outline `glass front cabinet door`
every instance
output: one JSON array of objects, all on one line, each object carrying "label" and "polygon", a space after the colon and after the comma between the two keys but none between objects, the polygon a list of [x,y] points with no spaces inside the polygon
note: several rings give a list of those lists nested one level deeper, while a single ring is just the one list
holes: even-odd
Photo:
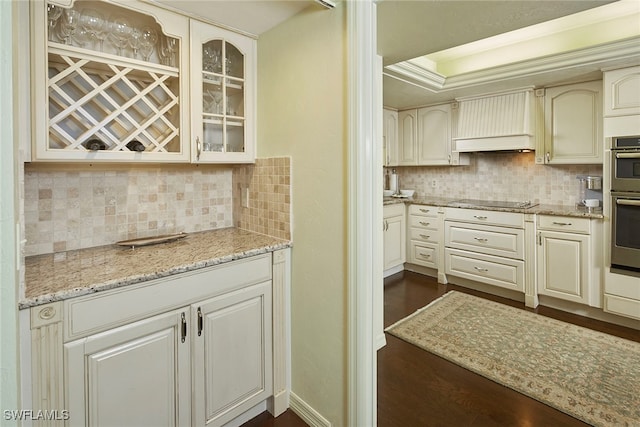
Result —
[{"label": "glass front cabinet door", "polygon": [[34,94],[34,148],[31,155],[34,161],[189,162],[188,122],[189,89],[187,76],[188,50],[189,18],[140,1],[106,2],[77,0],[64,7],[58,3],[35,0],[31,3],[32,29],[32,82]]},{"label": "glass front cabinet door", "polygon": [[251,38],[197,21],[191,20],[191,49],[192,55],[191,72],[192,162],[201,163],[249,163],[255,161],[255,80],[256,41]]}]

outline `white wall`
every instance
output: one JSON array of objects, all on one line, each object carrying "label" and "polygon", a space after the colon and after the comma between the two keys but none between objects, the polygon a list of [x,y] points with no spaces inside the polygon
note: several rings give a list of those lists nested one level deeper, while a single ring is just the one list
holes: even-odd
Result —
[{"label": "white wall", "polygon": [[336,426],[346,425],[347,301],[347,237],[346,232],[347,210],[347,114],[345,8],[341,2],[335,9],[327,10],[314,6],[259,37],[258,46],[258,157],[292,156],[292,234],[293,242],[292,265],[292,392]]}]

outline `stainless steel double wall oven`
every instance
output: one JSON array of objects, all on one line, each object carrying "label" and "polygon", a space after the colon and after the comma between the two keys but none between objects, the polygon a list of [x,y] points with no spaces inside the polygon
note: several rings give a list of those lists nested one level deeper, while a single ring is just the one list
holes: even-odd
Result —
[{"label": "stainless steel double wall oven", "polygon": [[633,137],[620,137],[612,138],[610,174],[611,206],[611,267],[631,272],[640,273],[640,136]]}]

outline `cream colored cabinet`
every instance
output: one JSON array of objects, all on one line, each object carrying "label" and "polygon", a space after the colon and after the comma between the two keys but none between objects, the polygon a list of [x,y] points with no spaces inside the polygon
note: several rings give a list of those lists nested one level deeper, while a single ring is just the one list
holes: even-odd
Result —
[{"label": "cream colored cabinet", "polygon": [[105,2],[75,1],[69,9],[39,1],[31,2],[32,44],[33,136],[32,161],[189,162],[189,132],[188,111],[189,19],[142,1]]},{"label": "cream colored cabinet", "polygon": [[287,375],[289,361],[286,350],[288,343],[287,309],[289,250],[280,250],[198,270],[32,308],[26,320],[30,331],[31,369],[22,381],[30,381],[33,392],[30,406],[36,410],[68,409],[70,426],[99,425],[135,426],[144,425],[206,425],[219,426],[235,419],[264,401],[275,417],[289,406]]},{"label": "cream colored cabinet", "polygon": [[191,19],[191,93],[192,161],[202,163],[238,163],[255,161],[256,71],[256,40],[245,36]]},{"label": "cream colored cabinet", "polygon": [[445,237],[445,274],[520,292],[525,292],[524,231],[524,215],[519,213],[500,212],[469,209],[446,208],[444,233]]},{"label": "cream colored cabinet", "polygon": [[435,269],[439,268],[439,244],[441,241],[441,230],[438,212],[438,208],[432,206],[420,205],[410,205],[408,213],[408,233],[409,239],[408,252],[408,262],[418,265]]},{"label": "cream colored cabinet", "polygon": [[600,221],[583,218],[551,216],[539,215],[538,222],[537,273],[539,294],[597,307],[601,306],[600,295],[601,291],[602,257],[600,231],[602,225]]},{"label": "cream colored cabinet", "polygon": [[398,166],[398,112],[393,110],[383,109],[383,141],[384,157],[383,162],[385,166]]},{"label": "cream colored cabinet", "polygon": [[604,71],[604,117],[620,116],[640,115],[640,66]]},{"label": "cream colored cabinet", "polygon": [[544,121],[545,125],[543,155],[536,156],[538,162],[548,164],[603,164],[602,95],[602,80],[583,83],[547,88],[544,97]]},{"label": "cream colored cabinet", "polygon": [[197,331],[193,334],[194,350],[194,382],[193,387],[195,394],[192,399],[194,407],[194,425],[222,425],[269,397],[272,393],[271,362],[271,282],[266,282],[226,294],[192,306],[193,322]]},{"label": "cream colored cabinet", "polygon": [[398,114],[398,165],[417,165],[417,110],[412,110],[400,111]]},{"label": "cream colored cabinet", "polygon": [[384,205],[383,212],[383,233],[384,269],[387,273],[391,269],[402,267],[406,259],[406,231],[405,208],[404,204]]},{"label": "cream colored cabinet", "polygon": [[418,109],[401,111],[398,114],[399,129],[398,136],[398,165],[459,165],[459,154],[452,152],[452,112],[451,103]]},{"label": "cream colored cabinet", "polygon": [[126,426],[155,425],[175,426],[190,425],[191,386],[190,357],[191,334],[187,330],[188,308],[173,311],[75,341],[64,344],[65,360],[67,408],[70,414],[68,425],[73,426],[99,425]]}]

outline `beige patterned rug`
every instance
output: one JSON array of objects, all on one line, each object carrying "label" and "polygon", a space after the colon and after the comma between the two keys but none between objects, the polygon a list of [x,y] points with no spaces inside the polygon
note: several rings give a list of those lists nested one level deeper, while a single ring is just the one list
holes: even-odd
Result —
[{"label": "beige patterned rug", "polygon": [[458,292],[452,291],[385,330],[406,341],[586,422],[598,426],[640,426],[640,343],[630,341],[563,322],[502,304]]}]

